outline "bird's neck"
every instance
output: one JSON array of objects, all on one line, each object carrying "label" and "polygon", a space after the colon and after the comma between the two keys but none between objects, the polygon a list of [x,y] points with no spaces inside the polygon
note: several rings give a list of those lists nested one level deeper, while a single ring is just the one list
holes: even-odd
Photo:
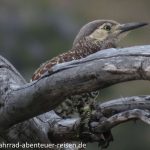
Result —
[{"label": "bird's neck", "polygon": [[96,41],[84,39],[83,40],[79,42],[74,46],[72,47],[71,51],[73,51],[79,55],[81,55],[81,57],[85,57],[89,55],[104,49],[113,48],[114,48],[117,46],[111,42],[102,41],[98,41],[94,40]]}]

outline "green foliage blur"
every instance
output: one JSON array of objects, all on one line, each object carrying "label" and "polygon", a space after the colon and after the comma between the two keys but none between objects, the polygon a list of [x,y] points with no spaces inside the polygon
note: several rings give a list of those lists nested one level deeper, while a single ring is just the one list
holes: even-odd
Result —
[{"label": "green foliage blur", "polygon": [[[81,26],[90,21],[97,19],[112,19],[122,23],[138,21],[143,21],[150,22],[150,0],[29,0],[0,0],[0,54],[8,59],[28,81],[36,69],[43,62],[71,48],[74,38]],[[150,126],[144,124],[139,121],[135,122],[125,123],[116,127],[112,130],[114,137],[114,141],[107,150],[150,150]],[[112,86],[112,87],[102,90],[99,99],[102,101],[126,96],[150,94],[150,81],[133,81]],[[150,44],[150,27],[146,27],[132,32],[127,38],[120,42],[120,47],[125,47],[135,45]],[[88,144],[88,150],[94,149],[98,150],[97,143]]]}]

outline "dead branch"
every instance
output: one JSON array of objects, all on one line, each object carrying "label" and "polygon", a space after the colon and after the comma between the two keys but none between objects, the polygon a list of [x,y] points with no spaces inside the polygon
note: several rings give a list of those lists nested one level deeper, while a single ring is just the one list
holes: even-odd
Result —
[{"label": "dead branch", "polygon": [[[83,59],[60,64],[53,67],[51,71],[46,73],[40,80],[31,83],[27,83],[23,78],[9,62],[2,57],[0,57],[0,114],[0,132],[3,133],[0,137],[0,141],[4,141],[4,139],[10,141],[10,139],[15,142],[28,140],[34,142],[38,141],[42,142],[44,141],[49,143],[53,139],[59,138],[57,134],[67,140],[79,140],[78,131],[80,124],[80,118],[75,118],[63,120],[52,111],[48,112],[53,109],[63,101],[68,96],[105,88],[111,85],[132,80],[150,80],[150,45],[145,46],[140,46],[118,49],[110,49],[101,51],[91,55]],[[149,116],[150,104],[149,102],[150,96],[135,96],[106,102],[98,105],[97,114],[101,113],[106,118],[105,120],[93,121],[91,124],[92,131],[98,133],[104,132],[121,123],[133,119],[139,119],[149,124]],[[100,138],[91,134],[90,138],[97,142]],[[24,134],[24,138],[19,136],[20,130]]]}]

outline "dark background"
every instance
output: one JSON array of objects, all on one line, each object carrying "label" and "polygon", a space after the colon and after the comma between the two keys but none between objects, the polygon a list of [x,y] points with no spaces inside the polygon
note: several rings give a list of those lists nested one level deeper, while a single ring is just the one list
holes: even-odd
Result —
[{"label": "dark background", "polygon": [[[14,65],[28,81],[37,67],[45,61],[71,48],[73,40],[81,26],[90,21],[97,19],[112,19],[123,23],[127,22],[142,21],[150,22],[150,0],[29,0],[0,0],[0,54],[5,57],[14,64]],[[135,122],[126,123],[116,127],[112,130],[115,140],[107,150],[150,150],[150,126],[149,126],[139,121]],[[150,94],[150,81],[132,81],[115,85],[109,88],[102,90],[99,99],[102,101],[126,96],[137,95]],[[120,42],[120,46],[123,47],[146,44],[150,44],[150,26],[131,32],[124,40]],[[98,150],[97,144],[88,144],[88,150],[94,149]]]}]

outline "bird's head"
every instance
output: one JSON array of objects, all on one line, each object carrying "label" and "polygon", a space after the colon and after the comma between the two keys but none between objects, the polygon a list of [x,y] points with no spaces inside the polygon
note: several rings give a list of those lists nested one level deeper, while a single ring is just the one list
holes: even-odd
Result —
[{"label": "bird's head", "polygon": [[100,45],[100,48],[106,49],[104,48],[109,48],[108,44],[109,45],[111,45],[115,47],[118,41],[119,41],[130,31],[143,26],[147,25],[149,23],[131,23],[121,24],[115,21],[111,20],[96,20],[91,22],[90,22],[83,26],[76,37],[74,41],[73,46],[74,47],[80,44],[80,45],[85,46],[89,45],[96,46]]}]

